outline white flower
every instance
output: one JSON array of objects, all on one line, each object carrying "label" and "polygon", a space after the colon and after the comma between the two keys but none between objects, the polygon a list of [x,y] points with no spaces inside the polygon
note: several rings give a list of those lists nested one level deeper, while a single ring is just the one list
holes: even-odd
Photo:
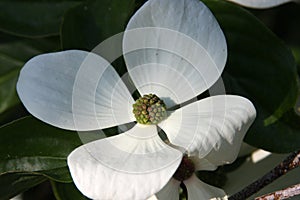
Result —
[{"label": "white flower", "polygon": [[299,0],[227,0],[238,4],[239,4],[246,7],[253,8],[258,8],[262,9],[265,8],[269,8],[277,6],[285,3],[292,2],[300,2]]},{"label": "white flower", "polygon": [[179,200],[179,191],[181,182],[184,184],[187,190],[187,195],[189,200],[197,200],[201,199],[206,200],[210,199],[211,200],[227,200],[227,196],[223,190],[212,186],[205,183],[198,179],[194,172],[201,170],[214,170],[218,167],[205,159],[200,159],[196,157],[192,157],[184,156],[179,168],[173,177],[162,190],[147,200],[155,200],[160,199],[158,200],[166,199]]},{"label": "white flower", "polygon": [[[182,152],[164,143],[157,134],[157,126],[164,130],[172,144],[181,148],[200,159],[206,159],[210,163],[224,164],[233,161],[236,157],[244,135],[256,116],[255,109],[250,101],[242,97],[231,95],[220,95],[193,102],[174,111],[169,111],[166,119],[156,125],[144,125],[138,124],[128,131],[113,137],[95,141],[81,146],[73,151],[68,158],[68,165],[75,184],[82,193],[92,199],[145,199],[161,190],[168,182],[180,164],[182,157]],[[215,18],[206,6],[197,0],[148,0],[135,14],[129,21],[123,40],[123,52],[130,78],[141,95],[153,93],[163,100],[168,108],[185,102],[195,97],[209,88],[219,79],[225,65],[227,54],[225,38]],[[21,100],[30,113],[45,122],[61,128],[80,131],[97,130],[136,121],[132,111],[133,99],[127,88],[113,68],[104,58],[92,53],[76,50],[62,52],[46,54],[35,57],[26,63],[21,71],[17,86],[17,90]]]}]

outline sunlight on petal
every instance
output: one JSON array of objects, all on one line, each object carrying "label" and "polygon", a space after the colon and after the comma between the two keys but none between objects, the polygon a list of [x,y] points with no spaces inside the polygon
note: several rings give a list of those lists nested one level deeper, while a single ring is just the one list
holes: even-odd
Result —
[{"label": "sunlight on petal", "polygon": [[157,200],[157,197],[154,195],[149,198],[146,200]]},{"label": "sunlight on petal", "polygon": [[133,100],[125,85],[123,84],[118,75],[108,62],[99,56],[88,52],[76,50],[70,50],[56,53],[52,53],[36,56],[27,62],[21,71],[17,85],[17,91],[22,102],[30,113],[41,120],[52,125],[65,129],[76,130],[95,130],[133,121],[134,117],[131,113],[131,107]]},{"label": "sunlight on petal", "polygon": [[[277,6],[288,2],[292,2],[293,0],[228,0],[229,1],[239,4],[246,7],[255,8],[261,8],[261,9],[265,8],[269,8]],[[294,1],[298,1],[296,0],[294,0]]]},{"label": "sunlight on petal", "polygon": [[252,153],[251,158],[253,163],[256,163],[262,160],[271,155],[271,152],[266,151],[261,149],[260,149],[256,150],[256,151]]},{"label": "sunlight on petal", "polygon": [[71,153],[68,158],[68,164],[71,174],[76,185],[81,192],[90,198],[97,199],[145,199],[156,193],[164,187],[170,179],[180,164],[182,156],[180,152],[166,145],[158,136],[156,126],[149,126],[137,125],[125,133],[116,136],[92,142],[78,148]]},{"label": "sunlight on petal", "polygon": [[171,98],[167,105],[170,106],[184,102],[196,96],[210,87],[220,76],[223,70],[227,56],[227,48],[225,38],[222,31],[214,17],[208,8],[202,2],[195,0],[153,0],[145,3],[135,14],[129,22],[124,35],[123,46],[124,55],[128,70],[137,89],[143,94],[152,92],[162,98],[167,97]]},{"label": "sunlight on petal", "polygon": [[191,200],[197,200],[201,199],[210,200],[208,199],[220,200],[227,199],[225,192],[221,189],[214,187],[203,182],[196,177],[196,175],[193,175],[191,178],[183,182],[186,185],[188,193],[188,199]]},{"label": "sunlight on petal", "polygon": [[164,121],[159,124],[159,125],[166,133],[172,144],[185,148],[191,156],[196,156],[207,159],[208,161],[217,166],[231,162],[235,159],[239,151],[243,139],[248,129],[254,120],[256,115],[255,109],[252,103],[243,97],[231,95],[221,95],[209,97],[180,108],[174,112]]}]

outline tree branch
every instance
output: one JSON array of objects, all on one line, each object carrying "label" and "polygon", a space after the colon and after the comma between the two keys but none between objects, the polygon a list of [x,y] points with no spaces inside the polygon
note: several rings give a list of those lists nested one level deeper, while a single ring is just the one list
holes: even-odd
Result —
[{"label": "tree branch", "polygon": [[294,196],[299,195],[300,195],[300,184],[298,184],[291,187],[271,193],[255,198],[255,200],[271,200],[278,199],[282,200],[287,199]]},{"label": "tree branch", "polygon": [[257,192],[261,189],[269,184],[281,176],[285,174],[291,170],[299,166],[300,166],[300,150],[297,151],[291,154],[283,161],[273,169],[263,176],[240,191],[234,194],[227,199],[230,200],[243,200],[249,197],[253,194]]}]

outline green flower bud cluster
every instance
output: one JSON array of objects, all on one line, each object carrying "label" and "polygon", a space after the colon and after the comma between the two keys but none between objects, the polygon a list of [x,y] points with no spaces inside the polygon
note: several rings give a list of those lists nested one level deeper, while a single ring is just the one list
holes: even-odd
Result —
[{"label": "green flower bud cluster", "polygon": [[174,173],[173,178],[174,178],[179,181],[183,181],[188,179],[192,176],[195,171],[195,166],[192,160],[185,155],[186,156],[183,156],[182,160],[176,172]]},{"label": "green flower bud cluster", "polygon": [[133,113],[138,123],[143,124],[151,125],[152,124],[157,124],[163,120],[166,116],[166,107],[165,103],[154,94],[147,94],[137,100],[136,101],[134,105],[133,103]]}]

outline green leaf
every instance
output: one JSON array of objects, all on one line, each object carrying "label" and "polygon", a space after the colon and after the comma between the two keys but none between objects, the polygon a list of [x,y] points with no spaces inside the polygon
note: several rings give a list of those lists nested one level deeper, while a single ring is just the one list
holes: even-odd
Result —
[{"label": "green leaf", "polygon": [[288,152],[300,148],[300,129],[292,130],[288,123],[277,129],[273,127],[283,123],[282,118],[285,113],[294,107],[298,93],[296,65],[291,52],[278,38],[255,17],[243,8],[226,2],[227,1],[206,0],[204,1],[215,15],[226,37],[228,46],[228,60],[222,77],[224,82],[227,93],[240,95],[249,98],[255,105],[258,114],[255,122],[247,134],[245,140],[248,144],[275,152]]},{"label": "green leaf", "polygon": [[[2,114],[7,111],[11,109],[20,103],[19,99],[16,92],[16,83],[18,78],[19,72],[24,63],[34,56],[42,53],[51,51],[55,50],[59,48],[59,41],[57,37],[53,37],[49,38],[31,40],[33,39],[22,39],[15,37],[8,36],[2,33],[0,36],[2,40],[0,44],[0,114]],[[5,117],[0,115],[0,118],[0,119]],[[2,119],[0,123],[1,124]]]},{"label": "green leaf", "polygon": [[[68,167],[65,164],[65,166],[57,168],[49,169],[41,171],[35,172],[35,174],[39,174],[43,175],[48,178],[52,180],[67,183],[72,182],[72,178],[69,171]],[[52,164],[48,165],[51,166],[52,166]]]},{"label": "green leaf", "polygon": [[67,166],[66,159],[69,153],[78,146],[82,144],[76,132],[67,131],[50,126],[31,117],[27,117],[22,119],[21,119],[0,128],[0,175],[5,173],[24,172],[43,175],[53,180],[64,182],[72,182]]},{"label": "green leaf", "polygon": [[54,182],[52,181],[51,183],[53,190],[55,196],[57,200],[69,200],[67,199],[73,200],[71,199],[78,200],[86,200],[90,199],[84,196],[84,195],[80,193],[74,184],[75,183],[64,183]]},{"label": "green leaf", "polygon": [[35,37],[39,37],[53,35],[58,35],[63,15],[67,10],[79,3],[78,1],[44,1],[32,0],[30,1],[0,1],[0,7],[2,8],[0,14],[0,30],[4,32],[20,36]]},{"label": "green leaf", "polygon": [[19,104],[19,100],[16,93],[16,85],[19,72],[19,70],[13,70],[2,76],[0,76],[0,113],[1,113],[15,105]]},{"label": "green leaf", "polygon": [[300,131],[300,116],[296,114],[294,109],[292,109],[284,114],[280,120],[268,126],[268,131],[273,132],[280,132],[283,134],[279,134],[274,137],[266,138],[261,138],[266,140],[260,142],[264,143],[262,142],[269,143],[280,143],[281,148],[276,151],[279,152],[287,152],[291,150],[289,149],[299,149],[300,147],[300,135],[299,137]]},{"label": "green leaf", "polygon": [[0,199],[9,199],[17,195],[18,194],[23,192],[47,180],[46,179],[46,178],[42,176],[38,175],[34,175],[25,173],[8,173],[0,175]]},{"label": "green leaf", "polygon": [[24,106],[21,103],[11,108],[0,114],[0,127],[17,119],[19,119],[28,115],[28,113]]},{"label": "green leaf", "polygon": [[299,75],[300,73],[300,47],[293,47],[291,48],[297,64],[298,70]]},{"label": "green leaf", "polygon": [[118,33],[124,31],[126,25],[134,9],[135,5],[134,0],[129,0],[125,1],[121,0],[109,0],[95,1],[90,0],[71,9],[64,15],[64,19],[62,27],[61,36],[62,44],[64,49],[70,49],[75,48],[80,49],[91,50],[102,41],[111,36]]}]

